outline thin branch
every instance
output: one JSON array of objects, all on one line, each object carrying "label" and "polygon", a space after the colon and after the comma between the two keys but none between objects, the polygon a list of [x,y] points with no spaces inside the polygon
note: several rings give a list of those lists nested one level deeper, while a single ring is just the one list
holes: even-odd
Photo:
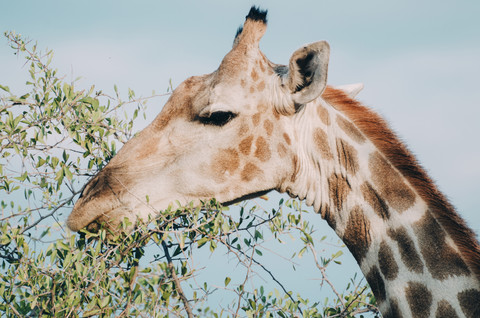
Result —
[{"label": "thin branch", "polygon": [[130,282],[129,287],[127,299],[127,303],[124,310],[122,312],[119,316],[120,317],[124,317],[122,316],[128,317],[128,312],[132,304],[132,298],[131,300],[133,287],[134,286],[138,273],[138,263],[135,267],[135,271],[133,276]]},{"label": "thin branch", "polygon": [[238,317],[238,313],[241,307],[241,303],[242,295],[244,294],[245,290],[245,285],[249,278],[250,273],[253,260],[253,255],[255,251],[255,248],[252,249],[252,254],[250,257],[250,262],[248,266],[247,267],[247,272],[245,276],[245,279],[242,285],[239,286],[241,286],[241,290],[238,296],[238,302],[237,309],[235,315],[235,317]]},{"label": "thin branch", "polygon": [[189,318],[193,318],[194,316],[192,312],[192,310],[186,297],[181,287],[180,281],[177,276],[176,273],[172,260],[167,247],[164,241],[162,241],[162,246],[166,255],[168,263],[168,268],[170,269],[171,275],[175,283],[175,288],[181,299],[184,305],[186,311]]},{"label": "thin branch", "polygon": [[318,260],[315,249],[313,248],[312,244],[308,244],[308,246],[312,252],[312,253],[314,257],[315,263],[317,267],[320,271],[322,275],[322,280],[326,282],[330,286],[332,290],[335,294],[342,304],[343,307],[345,307],[345,304],[342,297],[341,296],[337,291],[335,287],[330,281],[327,277],[325,271],[325,267],[321,266]]},{"label": "thin branch", "polygon": [[349,308],[359,297],[367,288],[367,286],[364,286],[362,290],[358,293],[357,291],[355,298],[351,301],[348,304],[342,311],[340,314],[340,317],[345,317],[349,314],[348,310]]},{"label": "thin branch", "polygon": [[37,225],[45,219],[52,216],[61,208],[73,199],[79,192],[74,193],[74,194],[59,205],[50,213],[41,217],[36,221],[30,225],[24,228],[20,233],[21,234],[22,234]]},{"label": "thin branch", "polygon": [[[277,283],[288,297],[294,302],[295,302],[294,298],[292,296],[286,289],[280,281],[275,277],[271,271],[267,269],[264,265],[256,260],[252,254],[251,261],[252,261],[257,265],[261,267],[264,271],[268,273],[273,280]],[[248,257],[242,250],[238,249],[237,248],[222,240],[221,242],[225,245],[237,251],[243,255],[243,256]]]}]

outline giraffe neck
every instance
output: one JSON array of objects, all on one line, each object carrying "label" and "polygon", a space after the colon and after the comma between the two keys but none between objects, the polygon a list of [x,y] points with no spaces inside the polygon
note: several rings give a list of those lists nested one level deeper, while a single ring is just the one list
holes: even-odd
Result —
[{"label": "giraffe neck", "polygon": [[382,313],[387,317],[480,317],[480,283],[476,271],[465,258],[454,240],[437,219],[432,207],[367,136],[356,127],[351,120],[320,98],[315,104],[306,106],[296,115],[296,136],[299,145],[296,176],[295,181],[285,186],[284,190],[307,201],[329,223],[353,254],[375,295]]}]

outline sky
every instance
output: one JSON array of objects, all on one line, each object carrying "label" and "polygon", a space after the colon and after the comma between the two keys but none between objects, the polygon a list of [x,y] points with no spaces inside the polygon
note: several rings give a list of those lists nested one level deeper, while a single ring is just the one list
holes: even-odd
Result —
[{"label": "sky", "polygon": [[[39,47],[53,49],[55,55],[54,64],[67,79],[82,76],[79,84],[88,87],[93,84],[107,92],[113,92],[114,83],[123,91],[132,88],[138,95],[149,96],[153,90],[159,93],[165,92],[170,82],[175,87],[189,76],[210,73],[216,69],[224,55],[230,50],[235,33],[253,3],[269,10],[267,31],[261,42],[261,50],[275,63],[287,64],[291,54],[303,44],[323,40],[330,42],[329,84],[337,85],[361,82],[366,86],[357,98],[384,116],[425,168],[475,232],[480,234],[480,140],[480,84],[480,0],[415,0],[393,1],[376,0],[258,1],[126,1],[17,1],[2,3],[0,14],[0,31],[13,30],[37,42]],[[14,56],[5,39],[0,39],[0,84],[9,86],[14,90],[21,90],[28,74],[22,58]],[[160,98],[149,103],[148,114],[151,120],[161,109],[165,100]]]}]

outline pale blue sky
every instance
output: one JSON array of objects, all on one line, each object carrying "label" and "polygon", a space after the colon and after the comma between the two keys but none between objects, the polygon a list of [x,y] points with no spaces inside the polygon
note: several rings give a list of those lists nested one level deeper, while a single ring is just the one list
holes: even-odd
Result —
[{"label": "pale blue sky", "polygon": [[[304,43],[327,39],[331,46],[329,82],[334,85],[363,82],[365,87],[358,98],[385,116],[458,210],[476,232],[480,234],[480,101],[480,0],[339,1],[237,1],[233,3],[225,1],[17,1],[2,3],[0,15],[0,31],[14,30],[38,42],[39,47],[54,49],[55,64],[67,78],[83,77],[81,85],[97,84],[97,88],[112,91],[115,83],[125,91],[129,86],[139,94],[148,95],[153,90],[164,93],[171,77],[174,87],[188,76],[212,72],[230,48],[237,28],[242,23],[251,5],[256,4],[269,10],[269,27],[260,47],[273,62],[286,64],[291,54]],[[14,57],[5,40],[0,40],[0,84],[21,89],[28,70],[21,70],[24,60]],[[151,118],[163,107],[164,100],[159,99],[148,105]]]}]

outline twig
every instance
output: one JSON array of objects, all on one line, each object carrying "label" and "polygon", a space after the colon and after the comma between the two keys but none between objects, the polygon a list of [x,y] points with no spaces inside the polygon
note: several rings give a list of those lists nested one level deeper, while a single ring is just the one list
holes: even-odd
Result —
[{"label": "twig", "polygon": [[49,217],[53,215],[61,208],[73,199],[79,192],[77,192],[67,199],[62,203],[55,208],[52,212],[46,215],[41,217],[36,221],[30,225],[24,228],[20,233],[21,234],[22,234],[32,228],[39,224],[40,222]]},{"label": "twig", "polygon": [[8,305],[13,312],[19,317],[21,316],[19,312],[14,308],[16,307],[13,307],[9,302]]},{"label": "twig", "polygon": [[[268,273],[273,280],[281,287],[284,292],[292,301],[293,302],[295,302],[294,298],[292,296],[285,288],[281,282],[277,280],[277,278],[273,275],[271,271],[267,269],[264,265],[256,260],[252,254],[251,261],[252,261],[257,265],[261,267],[264,271]],[[248,257],[242,250],[240,250],[226,242],[226,241],[221,240],[223,244],[231,248],[236,250],[243,255],[243,256]]]},{"label": "twig", "polygon": [[348,314],[348,310],[349,308],[358,298],[367,288],[367,286],[364,286],[362,290],[358,293],[356,293],[356,295],[354,299],[348,303],[348,305],[344,308],[340,314],[340,317],[345,317],[346,314]]},{"label": "twig", "polygon": [[162,246],[166,255],[168,263],[168,268],[170,269],[171,275],[175,283],[175,288],[181,299],[184,305],[186,311],[189,318],[193,318],[194,317],[190,306],[188,300],[185,295],[181,287],[180,281],[179,280],[176,274],[174,266],[167,247],[164,241],[162,241]]},{"label": "twig", "polygon": [[138,263],[135,267],[135,271],[130,283],[129,286],[128,294],[127,299],[127,303],[124,310],[122,312],[119,316],[119,317],[123,317],[123,316],[127,317],[128,315],[128,311],[131,306],[132,302],[131,301],[133,286],[135,283],[138,273]]},{"label": "twig", "polygon": [[335,287],[330,281],[327,277],[325,271],[325,267],[321,266],[319,262],[318,261],[317,256],[315,250],[311,244],[308,244],[308,246],[311,250],[314,257],[315,263],[317,267],[320,271],[322,275],[322,280],[327,282],[327,283],[335,294],[342,304],[343,307],[345,307],[345,304],[342,297],[340,295],[335,288]]},{"label": "twig", "polygon": [[240,292],[238,296],[238,304],[236,312],[234,316],[234,317],[238,317],[238,313],[241,307],[241,303],[242,295],[244,294],[245,290],[245,285],[249,277],[253,260],[253,255],[255,251],[255,248],[252,249],[252,254],[250,257],[250,262],[247,268],[247,272],[245,276],[245,279],[242,285],[240,286],[242,287]]}]

